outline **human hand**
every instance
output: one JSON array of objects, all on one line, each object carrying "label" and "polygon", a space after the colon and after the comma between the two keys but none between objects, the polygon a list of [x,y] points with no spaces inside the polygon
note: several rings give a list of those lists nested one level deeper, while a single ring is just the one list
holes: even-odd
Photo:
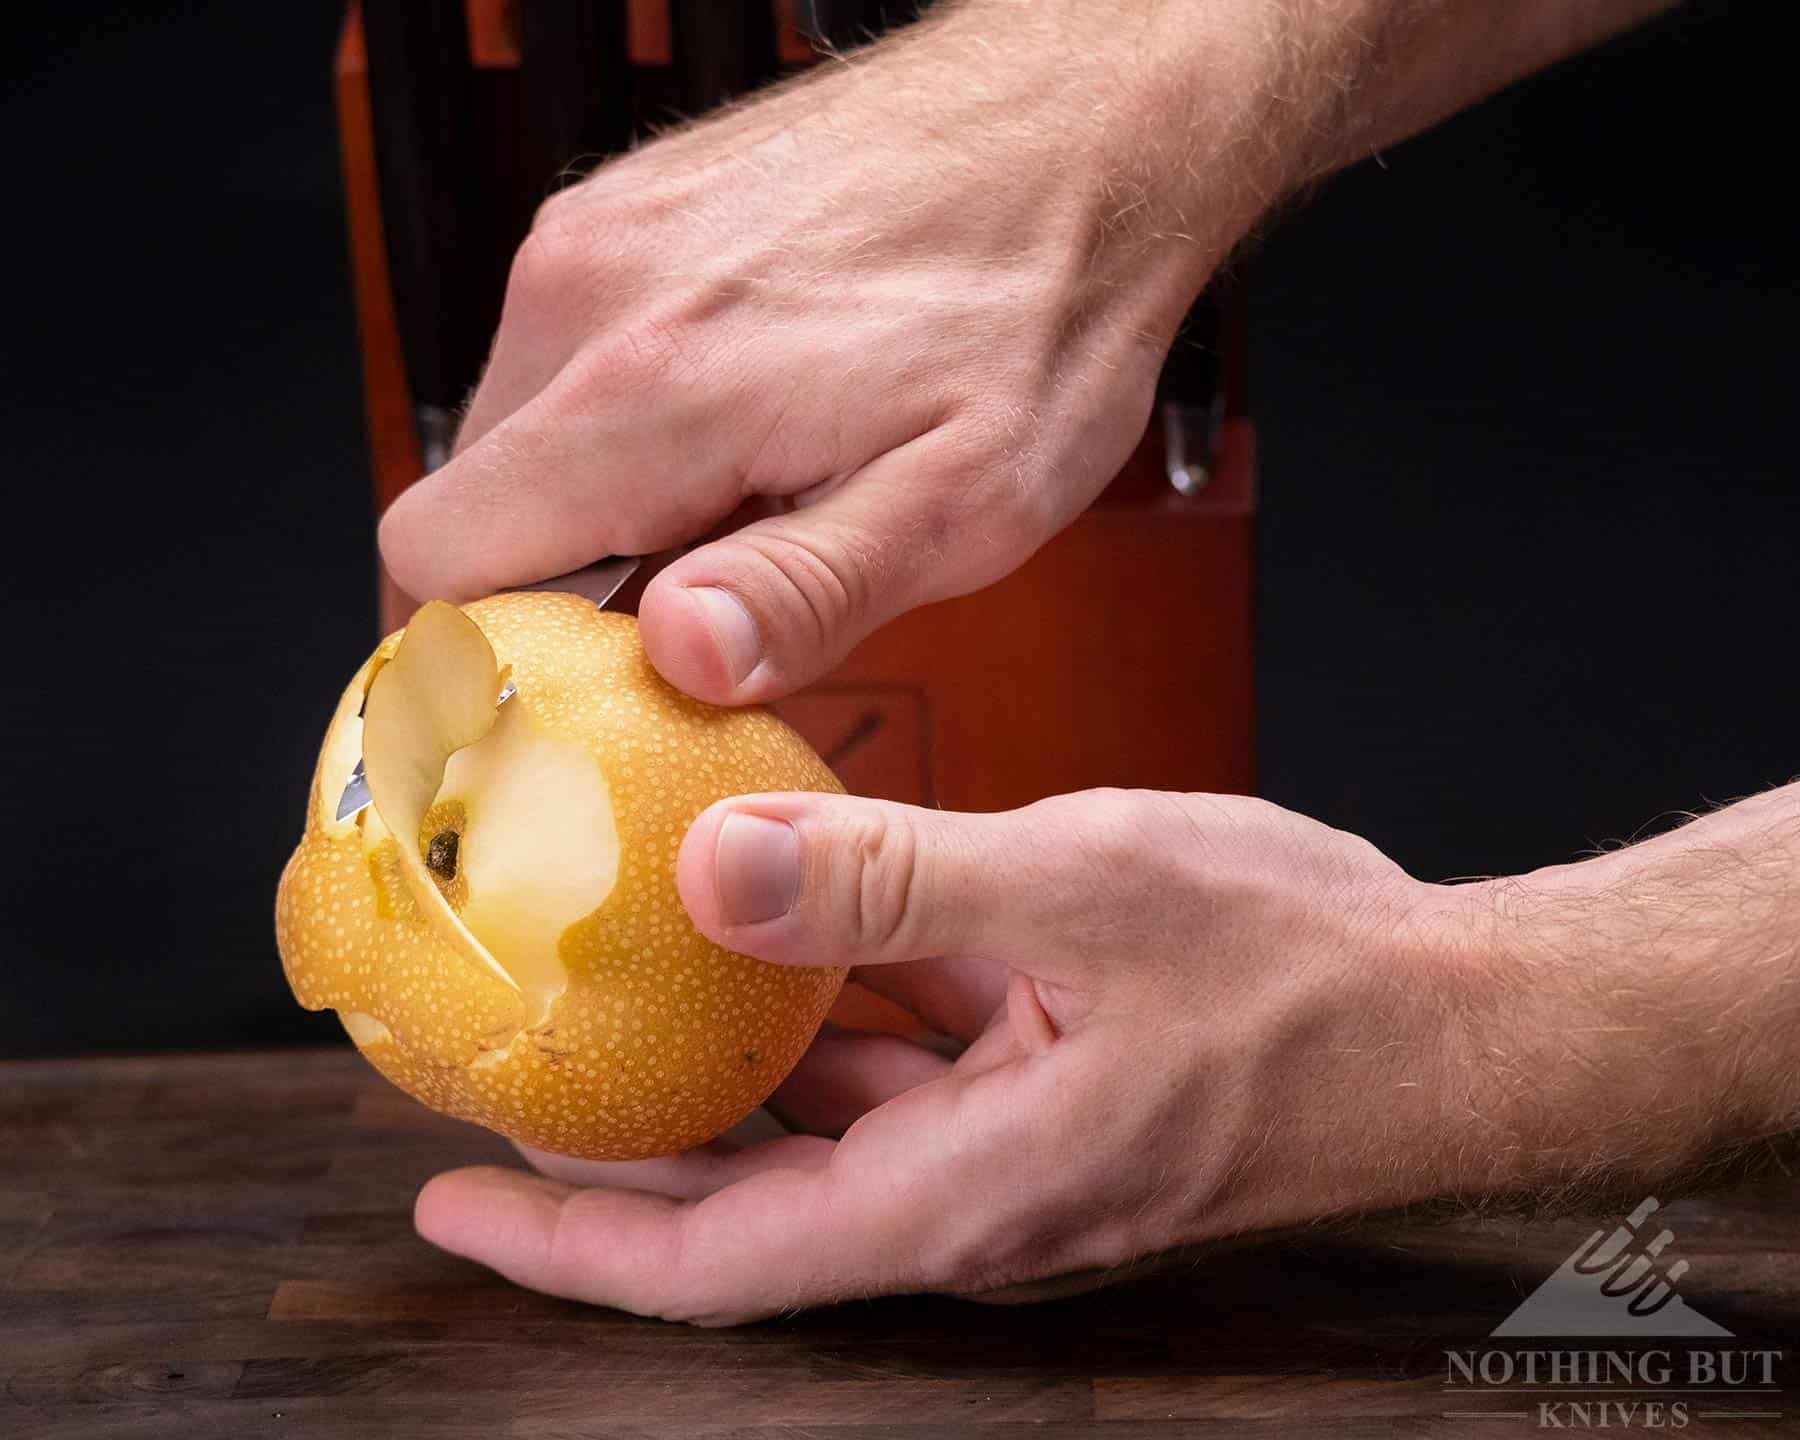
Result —
[{"label": "human hand", "polygon": [[1462,1192],[1503,1141],[1509,1110],[1490,1055],[1524,1055],[1512,991],[1478,945],[1467,894],[1412,881],[1365,842],[1253,799],[1093,791],[998,815],[955,815],[846,797],[785,795],[740,798],[708,809],[688,833],[678,864],[682,896],[698,927],[722,945],[777,963],[854,963],[858,977],[967,1046],[956,1061],[889,1035],[826,1033],[775,1096],[774,1109],[800,1133],[742,1147],[720,1141],[664,1160],[606,1165],[534,1155],[547,1177],[487,1168],[439,1176],[421,1194],[416,1219],[424,1237],[538,1290],[661,1316],[719,1324],[854,1296],[925,1289],[986,1298],[1027,1297],[1183,1245]]},{"label": "human hand", "polygon": [[649,658],[677,687],[718,704],[772,699],[824,674],[866,633],[907,608],[971,591],[1007,573],[1080,511],[1115,474],[1143,429],[1161,362],[1181,317],[1211,271],[1269,206],[1288,191],[1670,1],[1533,2],[1496,15],[1485,0],[1422,7],[1410,0],[1304,0],[1272,10],[1264,0],[1119,8],[1072,0],[967,0],[894,39],[607,165],[546,205],[516,258],[497,338],[450,463],[400,497],[382,524],[382,550],[395,581],[413,597],[460,600],[557,575],[608,554],[649,552],[700,538],[754,497],[797,506],[686,556],[650,584],[639,607]]},{"label": "human hand", "polygon": [[1414,1204],[1574,1208],[1713,1179],[1751,1157],[1778,1160],[1800,1142],[1800,967],[1800,783],[1754,797],[1658,838],[1575,864],[1456,887],[1415,882],[1365,842],[1255,799],[1146,792],[1085,792],[1004,814],[963,816],[827,794],[741,797],[712,807],[691,827],[678,860],[682,896],[697,925],[717,942],[775,963],[852,963],[859,978],[967,1047],[956,1061],[889,1035],[825,1033],[774,1097],[795,1133],[747,1146],[721,1141],[665,1160],[603,1165],[535,1154],[542,1176],[486,1168],[438,1176],[418,1198],[417,1224],[424,1237],[538,1290],[667,1317],[719,1324],[854,1296],[930,1289],[989,1300],[1029,1298],[1114,1275],[1135,1261],[1195,1244]]},{"label": "human hand", "polygon": [[951,15],[768,97],[627,154],[548,202],[517,256],[490,364],[471,402],[452,462],[399,499],[382,525],[382,548],[395,581],[414,597],[463,599],[558,574],[610,553],[644,553],[699,538],[751,497],[780,497],[796,507],[688,555],[651,583],[639,609],[650,658],[678,687],[719,704],[770,699],[817,677],[870,630],[909,607],[969,591],[1004,575],[1080,511],[1115,474],[1143,430],[1163,355],[1186,306],[1245,219],[1221,206],[1183,221],[1146,188],[1144,131],[1120,56],[1134,22],[1084,6],[1049,4],[1006,21]]}]

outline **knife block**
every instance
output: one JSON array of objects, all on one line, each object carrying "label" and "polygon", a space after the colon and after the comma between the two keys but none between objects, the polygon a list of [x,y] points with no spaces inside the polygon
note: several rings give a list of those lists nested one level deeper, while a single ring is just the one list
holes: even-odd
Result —
[{"label": "knife block", "polygon": [[[1179,377],[1166,375],[1163,402],[1136,453],[1095,506],[1013,575],[977,594],[916,611],[875,634],[824,681],[774,707],[819,750],[853,793],[961,810],[1005,809],[1056,793],[1101,785],[1244,792],[1252,785],[1251,607],[1254,444],[1243,398],[1241,303],[1230,290],[1214,296],[1205,385],[1184,392]],[[336,59],[337,105],[372,465],[378,510],[422,473],[422,451],[394,303],[394,263],[384,232],[369,65],[357,6],[350,7]],[[533,153],[532,102],[520,78],[532,6],[468,0],[470,168],[489,226],[472,240],[467,303],[491,331],[510,258],[550,177]],[[693,76],[680,73],[681,0],[635,0],[597,9],[615,16],[635,115],[694,95]],[[802,5],[775,3],[767,16],[774,65],[791,68],[811,62],[816,50],[795,19]],[[412,604],[382,579],[383,628],[403,624]],[[686,25],[738,10],[689,6]]]}]

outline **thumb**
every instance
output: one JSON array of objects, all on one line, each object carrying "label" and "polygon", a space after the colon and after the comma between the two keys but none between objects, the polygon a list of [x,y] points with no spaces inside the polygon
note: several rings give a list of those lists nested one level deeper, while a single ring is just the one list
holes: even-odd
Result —
[{"label": "thumb", "polygon": [[975,467],[956,439],[937,431],[887,454],[802,508],[755,523],[690,553],[655,577],[638,605],[644,643],[651,662],[677,688],[714,704],[745,704],[779,698],[825,674],[874,629],[914,606],[975,590],[1012,570],[1049,534],[1048,517],[1006,515],[983,508],[994,489],[969,482],[964,471]]},{"label": "thumb", "polygon": [[728,949],[780,964],[868,966],[952,955],[994,958],[1042,976],[1067,975],[1084,957],[1068,940],[1095,928],[1079,921],[1105,903],[1069,848],[1067,801],[1053,801],[1002,814],[957,814],[850,796],[793,792],[735,798],[711,806],[690,827],[678,856],[677,875],[680,897],[699,930]]}]

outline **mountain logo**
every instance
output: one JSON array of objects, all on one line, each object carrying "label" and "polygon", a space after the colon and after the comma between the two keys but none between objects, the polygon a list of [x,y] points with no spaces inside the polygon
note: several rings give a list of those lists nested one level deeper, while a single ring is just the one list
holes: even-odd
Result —
[{"label": "mountain logo", "polygon": [[1690,1266],[1685,1259],[1665,1264],[1661,1255],[1675,1236],[1665,1227],[1652,1234],[1646,1223],[1660,1206],[1654,1197],[1646,1197],[1611,1234],[1597,1229],[1492,1332],[1494,1338],[1543,1336],[1730,1337],[1731,1332],[1688,1306],[1674,1286]]}]

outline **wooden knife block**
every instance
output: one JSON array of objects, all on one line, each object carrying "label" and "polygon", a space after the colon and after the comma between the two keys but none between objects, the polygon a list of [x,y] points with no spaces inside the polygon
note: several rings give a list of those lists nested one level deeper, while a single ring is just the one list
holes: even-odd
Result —
[{"label": "wooden knife block", "polygon": [[[1166,478],[1161,424],[1155,421],[1123,473],[1092,509],[1012,576],[978,594],[915,612],[872,636],[827,680],[775,707],[825,756],[852,792],[960,810],[1006,809],[1052,794],[1096,786],[1247,792],[1252,782],[1251,685],[1253,438],[1242,409],[1241,336],[1233,335],[1226,354],[1225,413],[1208,465],[1211,481],[1193,497],[1178,496]],[[356,10],[352,6],[336,60],[336,88],[372,462],[378,509],[418,476],[421,467],[384,248],[366,66]],[[517,108],[518,47],[505,5],[470,0],[470,35],[480,109],[494,141],[470,162],[505,172],[510,151],[506,127]],[[629,7],[630,62],[648,71],[669,63],[669,17],[656,0],[640,0]],[[792,4],[776,5],[784,63],[803,64],[812,52],[792,24]],[[383,579],[383,628],[403,625],[411,603]]]}]

